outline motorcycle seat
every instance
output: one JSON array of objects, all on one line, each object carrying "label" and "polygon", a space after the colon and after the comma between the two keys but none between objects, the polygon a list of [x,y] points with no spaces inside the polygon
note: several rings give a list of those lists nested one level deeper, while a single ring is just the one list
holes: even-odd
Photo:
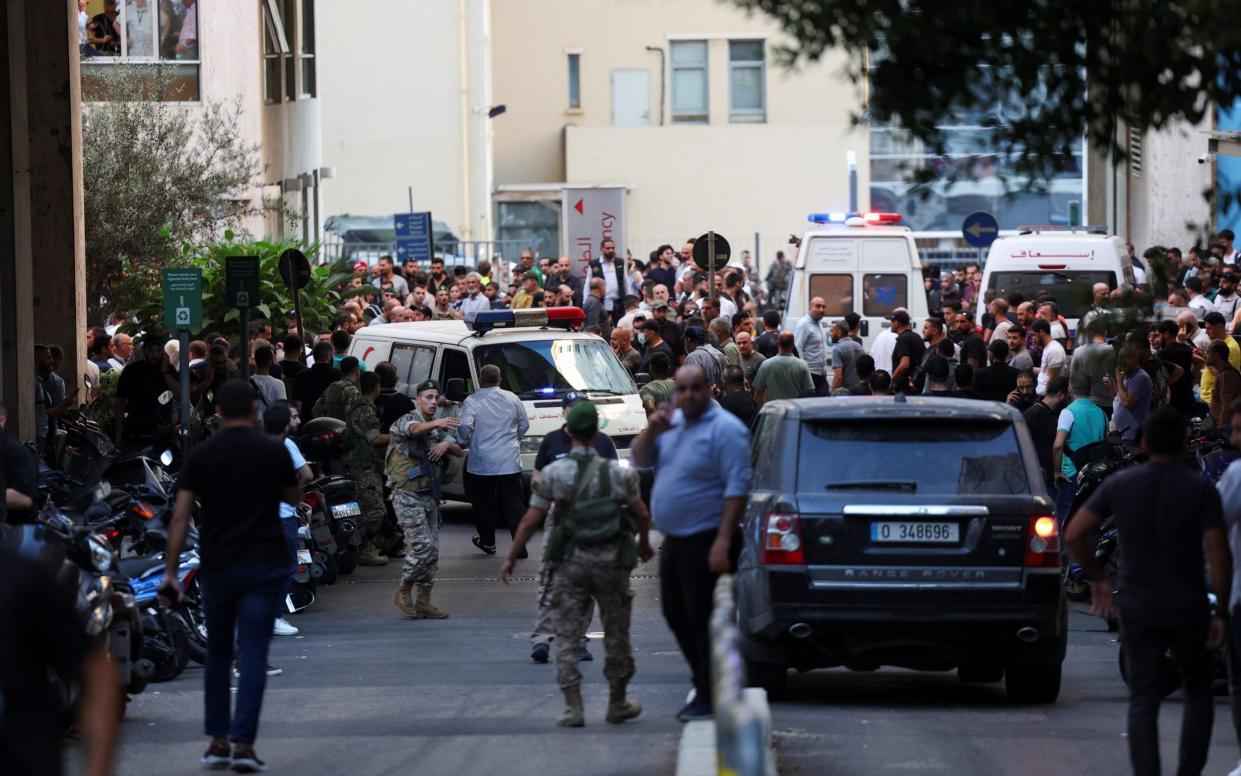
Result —
[{"label": "motorcycle seat", "polygon": [[117,567],[123,574],[132,579],[137,579],[152,568],[162,568],[164,561],[146,557],[138,557],[136,558],[124,558],[117,561]]}]

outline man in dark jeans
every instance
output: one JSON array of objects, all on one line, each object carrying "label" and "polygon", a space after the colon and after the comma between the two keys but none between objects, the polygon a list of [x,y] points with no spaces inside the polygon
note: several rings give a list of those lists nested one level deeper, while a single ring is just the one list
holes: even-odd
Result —
[{"label": "man in dark jeans", "polygon": [[[1119,532],[1119,617],[1130,694],[1127,735],[1133,772],[1139,776],[1160,774],[1158,715],[1164,687],[1165,656],[1170,649],[1182,674],[1184,699],[1178,774],[1200,774],[1207,761],[1214,711],[1211,652],[1223,644],[1228,625],[1232,565],[1218,492],[1208,480],[1181,463],[1188,429],[1183,415],[1168,406],[1152,411],[1143,426],[1142,444],[1150,461],[1110,476],[1074,515],[1065,534],[1071,553],[1091,577],[1094,614],[1110,619],[1115,615],[1114,587],[1093,554],[1090,540],[1107,516],[1115,516]],[[1213,616],[1209,608],[1203,569],[1205,560],[1219,607]]]},{"label": "man in dark jeans", "polygon": [[744,424],[712,399],[712,388],[702,367],[687,364],[676,373],[677,410],[662,406],[648,417],[648,426],[635,441],[632,453],[637,466],[656,468],[651,500],[653,520],[665,537],[660,559],[660,595],[664,615],[692,672],[696,696],[676,715],[681,722],[712,717],[713,711],[710,681],[710,650],[709,621],[717,575],[731,570],[735,557],[734,536],[745,508],[750,488],[749,434]]},{"label": "man in dark jeans", "polygon": [[[182,594],[176,572],[195,500],[202,504],[198,523],[201,560],[200,580],[208,634],[207,658],[204,669],[205,731],[212,741],[201,763],[214,768],[230,766],[229,740],[233,745],[230,764],[236,772],[261,772],[266,767],[253,751],[265,685],[268,651],[278,608],[291,570],[290,552],[279,514],[280,502],[298,504],[301,490],[291,459],[281,442],[270,439],[254,427],[259,397],[247,382],[235,379],[222,385],[215,398],[224,429],[193,450],[183,466],[167,547],[166,575],[159,591],[164,598],[178,601]],[[234,633],[241,658],[235,715],[230,715],[230,669],[233,661]]]},{"label": "man in dark jeans", "polygon": [[[507,525],[512,536],[522,518],[526,497],[521,474],[520,440],[530,427],[524,404],[515,394],[500,387],[501,371],[495,364],[488,364],[479,371],[479,389],[467,397],[462,408],[461,423],[457,431],[460,443],[470,446],[465,468],[465,486],[471,500],[477,532],[473,539],[473,544],[488,555],[496,554],[496,524]],[[523,548],[521,558],[527,557]]]}]

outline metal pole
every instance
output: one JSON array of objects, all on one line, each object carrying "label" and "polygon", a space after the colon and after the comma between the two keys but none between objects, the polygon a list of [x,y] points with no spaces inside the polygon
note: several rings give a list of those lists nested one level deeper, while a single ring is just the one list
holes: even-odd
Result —
[{"label": "metal pole", "polygon": [[413,196],[412,190],[412,186],[408,186],[408,192],[409,212],[412,213],[414,212]]},{"label": "metal pole", "polygon": [[849,212],[858,212],[858,181],[856,155],[853,151],[847,151],[848,178],[849,192]]},{"label": "metal pole", "polygon": [[710,298],[715,301],[717,297],[715,282],[715,235],[714,231],[708,231],[708,252],[709,276],[708,281]]},{"label": "metal pole", "polygon": [[754,238],[754,272],[755,276],[761,277],[760,241],[760,233],[756,230]]},{"label": "metal pole", "polygon": [[250,346],[248,335],[249,311],[249,307],[241,307],[239,310],[239,322],[241,334],[240,339],[241,367],[240,365],[242,380],[249,380],[249,368]]},{"label": "metal pole", "polygon": [[[294,299],[294,308],[296,323],[298,330],[298,336],[302,339],[304,344],[307,340],[303,326],[302,309],[300,299],[300,289],[296,285],[292,288]],[[304,351],[298,354],[298,360],[303,361]]]},{"label": "metal pole", "polygon": [[179,347],[179,362],[178,366],[180,390],[180,421],[179,425],[180,447],[183,456],[189,450],[190,394],[189,369],[189,332],[183,328],[178,331]]}]

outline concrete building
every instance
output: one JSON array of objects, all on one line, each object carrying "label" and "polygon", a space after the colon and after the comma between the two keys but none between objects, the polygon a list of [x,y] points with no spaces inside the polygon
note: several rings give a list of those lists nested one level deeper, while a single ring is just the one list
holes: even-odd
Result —
[{"label": "concrete building", "polygon": [[[165,98],[186,103],[187,110],[199,110],[204,102],[240,99],[243,110],[237,130],[243,142],[258,145],[264,170],[260,187],[239,194],[247,200],[284,195],[288,207],[307,215],[300,235],[313,238],[318,217],[322,161],[316,30],[316,0],[231,0],[201,4],[192,0],[118,0],[118,38],[103,44],[92,44],[100,36],[94,25],[104,10],[103,0],[89,0],[86,11],[87,27],[82,59],[82,87],[86,110],[98,89],[92,89],[105,68],[141,67],[157,62],[171,71],[174,90]],[[249,225],[256,234],[285,234],[288,225],[269,221]]]}]

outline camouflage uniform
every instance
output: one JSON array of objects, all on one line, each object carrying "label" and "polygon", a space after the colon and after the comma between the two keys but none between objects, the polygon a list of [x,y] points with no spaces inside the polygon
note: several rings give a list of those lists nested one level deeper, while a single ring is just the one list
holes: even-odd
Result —
[{"label": "camouflage uniform", "polygon": [[356,482],[359,503],[362,511],[361,529],[364,543],[368,543],[377,535],[385,511],[382,480],[375,466],[376,447],[372,441],[380,434],[380,423],[375,406],[368,398],[361,396],[357,389],[349,384],[357,398],[348,406],[346,413],[345,449],[341,461],[347,475]]},{"label": "camouflage uniform", "polygon": [[[597,545],[573,545],[567,558],[556,565],[552,586],[552,608],[556,625],[557,679],[562,690],[579,691],[581,682],[576,646],[584,639],[590,621],[590,602],[597,601],[604,630],[605,663],[603,672],[610,685],[624,687],[635,672],[629,633],[633,593],[629,583],[630,569],[620,561],[621,539]],[[577,447],[569,455],[545,467],[533,487],[530,507],[548,510],[554,502],[569,503],[573,498],[580,460],[594,461],[600,457],[593,449]],[[611,469],[612,494],[622,506],[639,499],[639,483],[636,471],[621,467],[617,461],[604,461]],[[600,484],[597,477],[586,488],[582,498],[600,498]]]},{"label": "camouflage uniform", "polygon": [[[429,482],[416,480],[411,488],[409,481],[401,482],[390,479],[389,484],[392,489],[392,500],[398,523],[404,534],[406,549],[401,580],[419,585],[429,585],[433,582],[438,562],[439,529],[442,522],[438,503],[432,494]],[[437,428],[415,437],[409,433],[413,427],[426,422],[421,413],[416,409],[394,422],[390,431],[393,445],[402,445],[407,454],[416,449],[424,453],[443,441],[456,442],[456,434],[450,429]],[[445,416],[442,410],[436,413],[436,418]]]},{"label": "camouflage uniform", "polygon": [[331,417],[341,420],[345,420],[347,410],[357,401],[361,398],[360,390],[354,382],[342,379],[330,384],[324,391],[317,405],[320,416]]}]

